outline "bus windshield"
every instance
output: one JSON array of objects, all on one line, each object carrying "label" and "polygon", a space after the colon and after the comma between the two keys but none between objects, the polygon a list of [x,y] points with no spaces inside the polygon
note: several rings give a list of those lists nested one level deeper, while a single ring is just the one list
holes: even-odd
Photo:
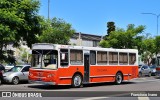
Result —
[{"label": "bus windshield", "polygon": [[58,51],[54,50],[33,50],[32,53],[32,68],[36,68],[47,69],[57,69],[58,63]]}]

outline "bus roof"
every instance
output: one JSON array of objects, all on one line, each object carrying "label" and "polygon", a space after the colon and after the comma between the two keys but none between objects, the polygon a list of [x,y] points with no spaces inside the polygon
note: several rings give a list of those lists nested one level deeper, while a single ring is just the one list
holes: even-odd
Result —
[{"label": "bus roof", "polygon": [[32,45],[32,50],[36,49],[37,50],[42,50],[40,49],[45,50],[60,49],[72,49],[87,50],[91,50],[106,51],[111,51],[114,52],[112,51],[119,52],[135,52],[133,53],[137,52],[138,54],[138,50],[136,49],[122,49],[108,48],[96,47],[92,47],[80,46],[66,45],[57,44],[45,43],[36,43]]}]

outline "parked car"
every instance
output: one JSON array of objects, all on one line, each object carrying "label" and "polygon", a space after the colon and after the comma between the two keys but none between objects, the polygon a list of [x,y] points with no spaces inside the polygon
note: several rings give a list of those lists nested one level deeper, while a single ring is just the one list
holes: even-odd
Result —
[{"label": "parked car", "polygon": [[15,66],[6,72],[5,72],[3,76],[4,80],[4,82],[15,84],[15,85],[19,83],[19,81],[28,81],[28,78],[30,65],[19,65]]},{"label": "parked car", "polygon": [[0,73],[0,86],[3,80],[3,74],[1,70]]},{"label": "parked car", "polygon": [[140,66],[139,67],[139,74],[140,78],[142,76],[148,75],[150,78],[151,74],[151,70],[149,66],[147,65],[142,65]]},{"label": "parked car", "polygon": [[5,72],[5,68],[1,63],[0,65],[0,70],[3,74]]},{"label": "parked car", "polygon": [[151,72],[151,74],[156,76],[157,74],[156,66],[155,65],[151,65],[153,66],[150,66]]}]

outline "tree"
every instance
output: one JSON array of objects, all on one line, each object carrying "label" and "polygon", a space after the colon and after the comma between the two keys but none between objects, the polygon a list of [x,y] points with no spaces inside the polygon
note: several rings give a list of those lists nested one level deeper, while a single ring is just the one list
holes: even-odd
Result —
[{"label": "tree", "polygon": [[114,48],[131,48],[129,49],[136,48],[140,48],[137,46],[141,45],[137,43],[142,41],[141,39],[144,37],[140,35],[143,31],[145,28],[145,27],[141,25],[141,26],[136,27],[132,24],[129,25],[128,26],[126,30],[125,30],[121,28],[121,29],[118,28],[114,31],[112,31],[105,41],[107,45],[101,45],[104,44],[104,41],[100,42],[100,46],[105,47],[109,47],[107,46]]},{"label": "tree", "polygon": [[115,31],[115,23],[113,22],[108,22],[107,25],[108,30],[107,28],[107,33],[108,35],[113,31]]},{"label": "tree", "polygon": [[108,27],[107,31],[107,35],[104,36],[104,39],[107,40],[107,38],[113,30],[114,32],[115,30],[115,23],[113,22],[107,22],[107,29]]},{"label": "tree", "polygon": [[36,42],[37,40],[36,35],[42,33],[41,23],[42,19],[38,14],[38,11],[40,4],[38,0],[1,0],[0,3],[0,60],[3,60],[8,57],[8,53],[3,49],[9,44],[12,43],[14,47],[15,46],[19,46],[19,41],[23,39],[24,40],[26,41],[28,46],[31,47],[31,44]]},{"label": "tree", "polygon": [[155,39],[155,50],[156,56],[159,52],[160,54],[160,36],[156,36]]},{"label": "tree", "polygon": [[54,18],[51,20],[46,20],[44,24],[43,22],[43,25],[45,28],[42,35],[39,36],[39,41],[42,42],[48,43],[61,44],[68,44],[69,41],[71,36],[74,35],[72,34],[76,32],[75,31],[71,26],[71,24],[65,22],[63,19]]},{"label": "tree", "polygon": [[148,38],[144,40],[143,39],[141,47],[143,50],[142,56],[142,60],[149,65],[152,63],[150,62],[154,55],[156,50],[155,41],[155,39],[153,38]]}]

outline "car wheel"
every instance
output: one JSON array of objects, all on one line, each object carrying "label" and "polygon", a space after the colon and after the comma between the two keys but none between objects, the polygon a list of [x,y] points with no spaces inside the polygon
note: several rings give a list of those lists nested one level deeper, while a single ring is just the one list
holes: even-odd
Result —
[{"label": "car wheel", "polygon": [[149,72],[148,76],[151,77],[151,72]]},{"label": "car wheel", "polygon": [[16,85],[19,83],[19,78],[18,77],[14,77],[12,80],[12,82],[15,86]]},{"label": "car wheel", "polygon": [[118,72],[116,75],[115,79],[115,83],[118,85],[121,84],[123,79],[122,74]]},{"label": "car wheel", "polygon": [[81,87],[82,85],[82,79],[81,75],[77,74],[73,76],[72,81],[72,87],[77,88]]}]

